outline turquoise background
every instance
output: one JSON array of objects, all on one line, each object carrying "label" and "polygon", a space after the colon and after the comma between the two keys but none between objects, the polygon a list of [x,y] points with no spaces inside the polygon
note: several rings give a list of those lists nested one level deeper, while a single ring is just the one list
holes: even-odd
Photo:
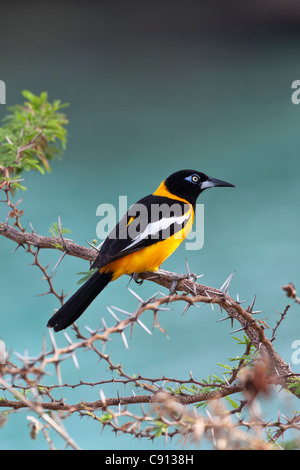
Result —
[{"label": "turquoise background", "polygon": [[[291,281],[300,289],[299,258],[300,251],[299,186],[300,107],[291,103],[291,83],[300,77],[299,48],[299,12],[277,11],[253,1],[253,8],[242,6],[243,2],[210,2],[210,6],[197,2],[43,2],[2,2],[0,77],[7,85],[7,106],[20,102],[23,88],[36,93],[47,90],[50,100],[59,99],[69,103],[68,145],[62,160],[53,162],[51,174],[26,173],[27,192],[22,194],[23,224],[29,228],[29,220],[40,234],[47,235],[49,227],[61,215],[63,226],[72,230],[70,237],[82,245],[96,237],[96,207],[102,203],[112,203],[117,207],[119,195],[127,195],[129,204],[152,192],[167,175],[182,168],[192,168],[235,184],[236,189],[222,188],[206,191],[198,201],[205,204],[205,241],[202,251],[186,251],[184,244],[162,266],[171,271],[186,272],[186,257],[192,272],[204,275],[203,284],[219,287],[235,269],[230,294],[250,301],[257,295],[256,307],[272,329],[288,302],[281,287]],[[115,363],[121,362],[126,372],[157,378],[163,374],[188,380],[190,370],[198,380],[224,371],[216,364],[244,351],[232,339],[228,322],[216,322],[223,314],[205,305],[181,315],[184,305],[174,304],[172,311],[159,314],[166,335],[156,329],[151,337],[141,328],[135,326],[128,352],[119,336],[105,347]],[[21,248],[11,255],[15,243],[0,237],[0,274],[1,278],[0,335],[9,350],[32,356],[40,352],[44,337],[50,347],[46,323],[57,304],[53,296],[36,297],[47,288],[37,268],[30,265],[32,258]],[[153,444],[123,436],[117,438],[106,428],[100,435],[101,425],[75,415],[65,422],[66,429],[83,449],[179,449],[175,442],[164,444],[163,438]],[[126,288],[128,277],[109,285],[78,322],[79,326],[97,327],[102,316],[109,325],[114,322],[105,305],[115,305],[133,312],[138,303]],[[4,428],[0,430],[0,449],[44,449],[48,446],[40,434],[35,442],[30,439],[26,416],[33,413],[27,412],[10,415]],[[63,382],[94,381],[110,376],[106,363],[100,362],[89,352],[79,351],[80,371],[76,370],[71,359],[63,363]],[[287,362],[291,362],[293,340],[299,339],[299,305],[292,304],[288,316],[278,331],[275,347]],[[79,272],[88,269],[86,261],[65,257],[54,280],[55,286],[67,292],[75,290]],[[81,387],[68,392],[68,402],[100,399],[99,386],[91,390]],[[275,395],[265,414],[277,412],[278,407],[291,413],[296,405],[285,394]],[[103,386],[105,396],[132,395],[131,387]],[[145,299],[158,290],[151,282],[132,288]],[[41,253],[41,260],[54,266],[60,255],[57,251]],[[153,316],[145,313],[143,320],[151,329]],[[63,334],[59,333],[56,337],[58,345],[67,344]],[[64,447],[61,439],[51,433],[55,446]],[[6,209],[0,206],[0,220],[5,219]],[[6,107],[0,104],[0,118],[6,114]],[[300,372],[299,365],[292,365],[294,372]]]}]

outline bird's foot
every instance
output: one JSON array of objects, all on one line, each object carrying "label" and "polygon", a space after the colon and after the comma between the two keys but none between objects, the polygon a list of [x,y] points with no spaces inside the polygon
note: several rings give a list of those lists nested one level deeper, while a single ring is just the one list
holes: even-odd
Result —
[{"label": "bird's foot", "polygon": [[132,278],[135,282],[136,283],[139,285],[143,285],[141,284],[145,281],[144,280],[139,278],[139,273],[133,273],[132,276]]}]

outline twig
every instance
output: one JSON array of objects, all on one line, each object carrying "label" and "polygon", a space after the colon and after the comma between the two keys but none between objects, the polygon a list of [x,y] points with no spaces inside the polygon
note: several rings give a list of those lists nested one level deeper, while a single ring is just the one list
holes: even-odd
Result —
[{"label": "twig", "polygon": [[296,291],[295,287],[293,283],[289,283],[289,284],[282,287],[283,290],[285,291],[288,298],[292,298],[294,299],[296,303],[300,304],[300,298],[296,296]]},{"label": "twig", "polygon": [[57,432],[66,442],[69,445],[75,450],[80,450],[79,446],[75,443],[73,439],[69,437],[65,430],[54,421],[49,415],[44,412],[43,404],[38,404],[40,403],[30,401],[19,392],[11,387],[1,376],[0,378],[0,384],[13,395],[17,397],[18,403],[24,407],[28,407],[33,411]]}]

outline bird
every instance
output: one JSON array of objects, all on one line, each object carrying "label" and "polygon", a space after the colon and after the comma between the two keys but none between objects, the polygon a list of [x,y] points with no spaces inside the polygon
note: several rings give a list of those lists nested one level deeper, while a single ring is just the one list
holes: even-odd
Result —
[{"label": "bird", "polygon": [[147,271],[157,271],[165,260],[173,253],[186,237],[191,229],[193,224],[197,198],[204,190],[214,187],[236,187],[232,184],[209,176],[199,171],[185,169],[173,173],[160,183],[157,189],[151,194],[144,197],[131,206],[102,244],[98,254],[90,269],[95,271],[89,278],[55,313],[49,320],[47,326],[57,332],[71,326],[83,313],[93,301],[108,284],[125,274],[134,275]]}]

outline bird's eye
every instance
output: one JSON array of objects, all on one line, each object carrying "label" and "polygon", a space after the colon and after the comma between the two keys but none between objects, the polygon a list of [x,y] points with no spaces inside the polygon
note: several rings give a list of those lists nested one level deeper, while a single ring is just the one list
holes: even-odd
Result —
[{"label": "bird's eye", "polygon": [[191,178],[191,179],[193,183],[197,183],[199,181],[199,177],[197,175],[193,175]]}]

